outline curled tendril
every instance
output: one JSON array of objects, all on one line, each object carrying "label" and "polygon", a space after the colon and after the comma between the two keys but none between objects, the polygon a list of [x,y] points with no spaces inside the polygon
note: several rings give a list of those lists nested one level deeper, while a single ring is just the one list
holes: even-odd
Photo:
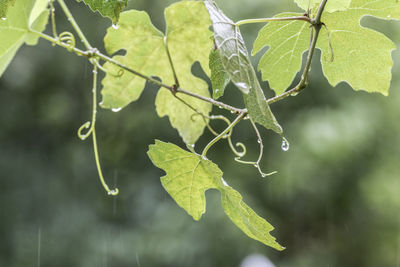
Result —
[{"label": "curled tendril", "polygon": [[65,31],[67,32],[62,32],[58,37],[60,41],[66,44],[67,44],[68,48],[66,48],[70,51],[74,48],[76,43],[74,35],[70,32],[69,32]]},{"label": "curled tendril", "polygon": [[[246,147],[243,143],[239,142],[236,143],[234,147],[231,139],[229,136],[228,141],[229,145],[232,151],[235,155],[236,156],[235,159],[237,158],[239,159],[245,156],[247,152],[247,148]],[[241,152],[236,149],[235,146],[239,147],[243,150]]]},{"label": "curled tendril", "polygon": [[[87,139],[91,134],[93,131],[93,127],[91,127],[91,123],[92,122],[88,121],[85,123],[78,129],[77,134],[80,139],[83,140]],[[84,130],[87,129],[89,130],[85,133],[83,133],[83,129]]]}]

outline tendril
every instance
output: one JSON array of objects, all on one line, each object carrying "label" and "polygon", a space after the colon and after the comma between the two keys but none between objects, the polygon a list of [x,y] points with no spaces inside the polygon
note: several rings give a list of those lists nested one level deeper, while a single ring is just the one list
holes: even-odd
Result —
[{"label": "tendril", "polygon": [[[91,135],[92,137],[94,154],[95,158],[96,165],[100,181],[103,187],[106,191],[108,195],[115,196],[119,194],[118,188],[110,189],[106,183],[104,179],[100,163],[97,142],[95,127],[97,110],[97,72],[98,64],[96,60],[93,60],[93,88],[92,92],[93,94],[92,121],[85,122],[78,130],[78,136],[81,140],[85,140]],[[83,133],[84,130],[87,130],[87,132]]]},{"label": "tendril", "polygon": [[[255,131],[257,136],[260,149],[259,156],[257,160],[258,161],[245,161],[240,159],[246,154],[246,147],[241,143],[237,143],[236,146],[241,146],[243,150],[242,154],[244,155],[238,155],[234,160],[242,164],[244,164],[253,165],[259,172],[262,177],[266,177],[277,173],[277,171],[275,171],[268,173],[264,173],[261,169],[260,164],[263,154],[263,141],[258,129],[253,120],[249,119]],[[233,147],[232,143],[230,143],[231,148]]]},{"label": "tendril", "polygon": [[58,37],[59,41],[63,42],[63,43],[67,44],[68,48],[66,48],[70,51],[74,48],[75,48],[76,43],[74,35],[70,32],[66,31],[67,32],[62,32]]},{"label": "tendril", "polygon": [[[91,122],[89,121],[85,123],[78,129],[77,133],[78,137],[82,140],[86,140],[91,134],[93,130],[93,127],[91,127]],[[82,132],[86,129],[88,129],[89,130],[85,133]]]}]

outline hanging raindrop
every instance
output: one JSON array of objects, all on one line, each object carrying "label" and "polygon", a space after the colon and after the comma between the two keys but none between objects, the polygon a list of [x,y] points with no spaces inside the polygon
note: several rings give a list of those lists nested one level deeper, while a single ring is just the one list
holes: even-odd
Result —
[{"label": "hanging raindrop", "polygon": [[286,138],[283,137],[282,142],[282,143],[281,147],[283,151],[288,151],[290,147],[290,145]]}]

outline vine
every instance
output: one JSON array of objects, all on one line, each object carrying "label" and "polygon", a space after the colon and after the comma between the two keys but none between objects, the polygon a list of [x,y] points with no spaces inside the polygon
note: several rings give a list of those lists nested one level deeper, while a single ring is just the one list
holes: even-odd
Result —
[{"label": "vine", "polygon": [[[107,54],[112,55],[121,49],[127,51],[125,56],[109,56],[91,45],[63,0],[9,0],[1,7],[0,36],[8,42],[0,41],[4,48],[0,49],[0,76],[20,46],[24,44],[33,45],[41,38],[74,54],[87,58],[93,67],[92,108],[92,118],[78,129],[78,137],[83,140],[92,137],[94,157],[100,182],[108,194],[114,196],[119,193],[118,188],[110,189],[105,180],[101,167],[96,135],[98,71],[104,72],[101,107],[117,112],[140,97],[146,80],[160,87],[156,100],[156,108],[160,117],[167,115],[173,127],[177,129],[187,146],[189,152],[174,145],[156,140],[150,147],[148,154],[153,163],[168,174],[160,179],[172,198],[197,221],[205,211],[205,191],[212,188],[221,191],[222,205],[229,218],[248,236],[278,250],[284,249],[269,233],[274,228],[243,202],[240,193],[229,186],[223,177],[222,171],[206,157],[208,152],[218,141],[225,139],[237,162],[254,166],[263,178],[277,172],[263,173],[261,166],[264,148],[263,140],[258,127],[262,126],[279,134],[282,139],[282,150],[289,151],[289,144],[282,129],[271,110],[269,105],[298,94],[308,86],[311,64],[317,48],[322,50],[321,60],[324,74],[333,86],[342,81],[349,83],[354,89],[387,94],[389,89],[391,62],[390,53],[394,48],[392,42],[373,31],[360,27],[359,21],[363,16],[370,15],[385,19],[399,19],[400,3],[390,0],[365,0],[323,1],[294,0],[306,13],[284,13],[271,18],[246,19],[235,22],[229,19],[213,1],[179,1],[166,9],[167,33],[162,33],[153,26],[146,12],[132,10],[120,13],[128,1],[83,0],[91,9],[112,19],[113,25],[108,29],[105,39]],[[240,25],[264,23],[254,44],[253,55],[266,46],[271,47],[261,58],[258,68],[277,95],[266,99],[253,67],[240,31]],[[244,160],[247,150],[242,142],[232,143],[233,129],[243,120],[249,120],[259,143],[259,154],[256,160]],[[245,107],[236,107],[218,100],[230,80],[242,92]],[[58,34],[55,20],[57,7],[61,9],[85,49],[78,48],[74,34],[68,31]],[[197,60],[211,80],[213,93],[212,98],[205,83],[190,73],[190,68]],[[372,68],[378,59],[382,68],[371,74],[348,65],[349,56],[359,59],[358,63]],[[208,129],[214,137],[204,148],[201,154],[196,153],[194,144],[203,133],[204,129]],[[362,35],[360,43],[375,38],[370,46],[361,47],[352,36],[343,41],[345,33],[358,33]],[[287,89],[301,67],[301,57],[304,52],[308,54],[299,81],[293,88]],[[210,115],[213,106],[230,111],[234,115],[232,119],[222,115]],[[228,126],[219,133],[209,124],[216,120],[223,121]],[[52,36],[42,32],[50,20]],[[18,30],[21,38],[9,37],[8,33]],[[289,28],[296,33],[288,37]],[[382,42],[382,46],[374,45],[378,41]],[[366,53],[371,58],[361,58]],[[321,30],[327,34],[321,37]]]}]

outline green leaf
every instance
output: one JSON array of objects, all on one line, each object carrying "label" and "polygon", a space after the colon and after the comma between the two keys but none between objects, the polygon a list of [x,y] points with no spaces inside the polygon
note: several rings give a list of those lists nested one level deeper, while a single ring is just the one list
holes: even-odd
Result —
[{"label": "green leaf", "polygon": [[214,1],[206,1],[204,2],[212,20],[213,26],[215,44],[221,58],[222,64],[229,75],[233,83],[243,92],[247,94],[252,86],[254,81],[254,77],[252,71],[253,67],[252,67],[244,41],[238,28],[233,21],[228,18],[217,6]]},{"label": "green leaf", "polygon": [[[355,90],[364,90],[368,92],[378,92],[388,96],[391,78],[391,70],[393,63],[390,53],[396,48],[391,40],[384,35],[376,31],[360,26],[360,20],[365,16],[373,16],[387,20],[391,19],[400,20],[400,2],[389,0],[353,0],[347,10],[330,13],[324,12],[322,16],[322,21],[326,26],[329,31],[329,35],[324,26],[321,30],[317,44],[317,47],[322,51],[321,58],[322,67],[324,75],[332,86],[334,86],[343,81],[347,83]],[[286,85],[291,81],[298,69],[298,62],[292,61],[289,67],[288,61],[282,60],[275,63],[275,69],[281,69],[287,67],[291,70],[288,75],[283,75]],[[280,83],[277,76],[266,73],[268,71],[267,66],[271,65],[270,61],[264,66],[264,61],[260,61],[260,68],[266,67],[263,73],[264,78],[269,80],[272,85]],[[263,43],[261,37],[257,43],[255,51],[259,51],[260,47],[268,45],[274,41],[269,39],[268,43]],[[293,52],[293,58],[300,59],[304,50],[296,48]],[[305,40],[309,38],[309,33],[306,31],[302,31],[299,36],[299,40]],[[286,30],[291,31],[295,31],[295,23],[291,24],[288,21]],[[281,93],[284,87],[283,83],[277,86],[276,91]],[[263,57],[273,58],[269,53],[273,52],[272,47]],[[272,28],[276,26],[268,26]],[[264,33],[264,38],[267,38]],[[331,46],[333,50],[332,55]]]},{"label": "green leaf", "polygon": [[14,5],[16,0],[0,0],[0,18],[2,19],[6,18],[8,9],[12,6]]},{"label": "green leaf", "polygon": [[252,65],[245,45],[239,29],[228,17],[226,17],[213,1],[204,1],[210,15],[213,25],[215,43],[225,69],[236,86],[244,92],[244,100],[250,117],[257,123],[282,135],[282,128],[278,123],[268,105],[264,94],[259,83],[254,69]]},{"label": "green leaf", "polygon": [[[294,20],[292,21],[279,21],[269,23],[260,30],[254,44],[252,54],[254,55],[262,50],[265,46],[269,46],[268,51],[261,57],[258,68],[262,73],[262,80],[268,80],[270,86],[276,93],[278,95],[284,92],[290,85],[295,77],[297,72],[301,69],[302,53],[308,49],[310,40],[310,31],[308,22]],[[283,13],[274,17],[286,17],[299,16],[302,14],[294,13]]]},{"label": "green leaf", "polygon": [[370,92],[378,92],[388,96],[391,78],[391,70],[393,63],[390,52],[396,48],[392,41],[384,35],[374,30],[369,29],[360,26],[360,21],[363,17],[368,15],[378,17],[384,19],[400,19],[400,2],[389,0],[353,0],[349,9],[343,12],[327,13],[323,15],[322,20],[326,25],[330,32],[330,40],[334,53],[334,61],[331,60],[331,52],[329,46],[328,36],[324,28],[317,45],[322,51],[321,59],[323,72],[332,86],[335,86],[342,81],[346,82],[356,90],[364,90]]},{"label": "green leaf", "polygon": [[92,11],[96,12],[97,11],[104,17],[109,17],[115,25],[118,22],[120,14],[123,9],[127,4],[127,0],[76,0],[79,2],[83,1],[84,3],[90,7]]},{"label": "green leaf", "polygon": [[29,31],[34,30],[40,32],[44,30],[48,20],[49,13],[47,8],[48,0],[17,0],[13,6],[9,8],[6,20],[0,20],[0,76],[2,75],[6,68],[13,58],[20,47],[25,43],[29,45],[36,45],[38,40],[38,36]]},{"label": "green leaf", "polygon": [[218,189],[221,193],[222,205],[226,214],[246,235],[278,250],[283,250],[284,248],[276,242],[274,237],[269,234],[275,228],[258,215],[248,206],[242,200],[242,195],[227,184],[222,177],[223,174],[217,165],[199,155],[185,151],[173,144],[156,140],[154,145],[150,145],[148,154],[154,165],[162,169],[166,172],[165,176],[161,178],[161,182],[166,190],[176,202],[183,209],[196,220],[199,220],[205,212],[206,203],[205,196],[205,192],[210,189]]},{"label": "green leaf", "polygon": [[[351,0],[337,0],[331,1],[333,0],[329,1],[328,1],[326,5],[324,10],[328,12],[342,11],[347,9],[349,7]],[[295,1],[299,7],[305,10],[308,10],[308,8],[312,9],[320,4],[321,0],[295,0]]]},{"label": "green leaf", "polygon": [[[205,71],[209,76],[209,52],[212,46],[211,33],[209,29],[211,23],[203,2],[183,1],[174,4],[167,8],[165,12],[167,27],[167,32],[164,43],[164,35],[152,25],[147,13],[133,10],[121,13],[118,30],[110,27],[105,38],[105,45],[108,53],[112,54],[120,50],[126,50],[125,56],[115,56],[114,59],[147,76],[158,76],[164,84],[171,85],[175,83],[173,73],[168,58],[165,42],[166,42],[174,65],[181,88],[206,97],[210,97],[207,83],[191,74],[192,65],[198,60]],[[177,129],[186,144],[194,144],[203,132],[206,125],[202,117],[196,115],[197,113],[173,96],[170,91],[161,87],[156,98],[156,107],[159,117],[168,116],[173,127]],[[125,71],[122,76],[118,76],[119,69],[107,63],[104,67],[109,70],[102,82],[103,86],[102,95],[103,95],[102,108],[121,109],[131,102],[137,100],[144,88],[145,80]],[[208,115],[212,108],[211,104],[195,98],[179,94],[181,99],[201,113]]]},{"label": "green leaf", "polygon": [[211,73],[210,79],[211,81],[213,92],[213,98],[216,99],[224,95],[224,91],[226,87],[230,81],[230,78],[228,74],[225,70],[222,63],[221,58],[218,51],[213,49],[210,51],[209,60],[209,65]]}]

